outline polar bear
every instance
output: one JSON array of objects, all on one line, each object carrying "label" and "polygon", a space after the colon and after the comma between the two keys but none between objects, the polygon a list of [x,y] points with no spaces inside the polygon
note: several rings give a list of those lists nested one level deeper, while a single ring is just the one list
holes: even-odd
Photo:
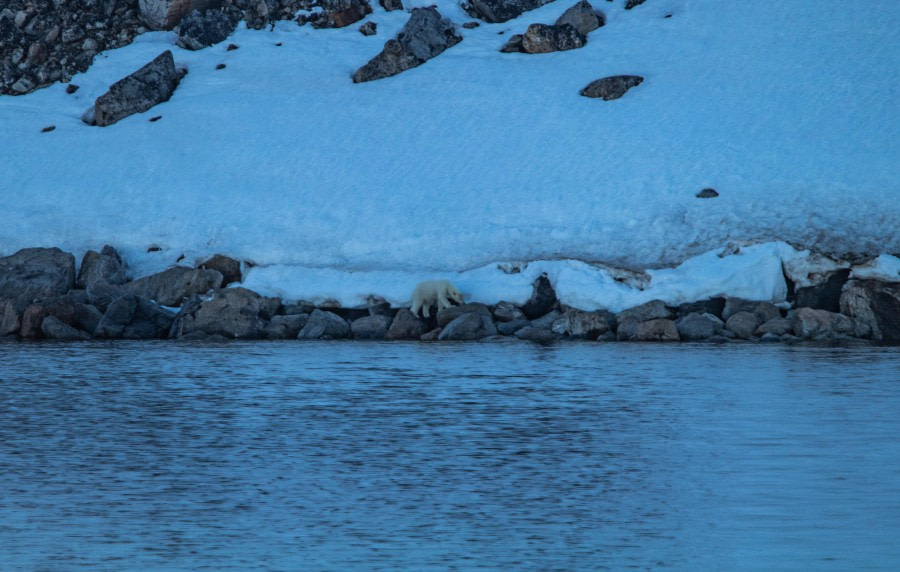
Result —
[{"label": "polar bear", "polygon": [[430,318],[430,307],[436,303],[439,311],[440,310],[451,306],[450,299],[460,305],[464,303],[463,296],[455,286],[448,280],[431,280],[424,281],[416,286],[412,295],[412,305],[410,310],[416,317],[421,309],[425,318]]}]

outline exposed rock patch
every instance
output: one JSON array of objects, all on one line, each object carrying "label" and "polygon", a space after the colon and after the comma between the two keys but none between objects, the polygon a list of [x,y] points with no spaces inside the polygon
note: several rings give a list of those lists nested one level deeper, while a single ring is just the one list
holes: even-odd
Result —
[{"label": "exposed rock patch", "polygon": [[636,75],[619,75],[602,78],[594,81],[581,90],[580,94],[585,97],[598,98],[608,101],[617,99],[623,97],[627,91],[639,85],[643,82],[644,78]]},{"label": "exposed rock patch", "polygon": [[183,74],[176,70],[171,50],[167,50],[150,62],[132,74],[113,84],[108,91],[97,99],[89,123],[100,126],[109,126],[131,115],[144,112],[158,104],[169,100],[180,80]]}]

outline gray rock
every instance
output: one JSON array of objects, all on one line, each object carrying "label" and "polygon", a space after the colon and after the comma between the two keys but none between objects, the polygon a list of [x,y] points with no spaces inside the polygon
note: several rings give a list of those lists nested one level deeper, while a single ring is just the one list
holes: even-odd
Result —
[{"label": "gray rock", "polygon": [[774,333],[770,332],[766,332],[760,336],[760,340],[764,342],[768,342],[773,343],[782,341],[782,337]]},{"label": "gray rock", "polygon": [[74,304],[74,326],[86,332],[94,332],[102,319],[104,314],[95,306],[88,304]]},{"label": "gray rock", "polygon": [[644,78],[636,75],[619,75],[606,77],[593,81],[580,91],[581,96],[593,98],[600,98],[607,101],[614,100],[623,97],[627,91],[639,85],[643,82]]},{"label": "gray rock", "polygon": [[637,331],[638,327],[642,322],[635,318],[628,316],[623,319],[617,317],[616,341],[632,341],[636,339]]},{"label": "gray rock", "polygon": [[533,283],[533,291],[529,300],[522,306],[522,310],[527,318],[533,320],[545,315],[556,307],[558,301],[555,291],[546,274],[542,274]]},{"label": "gray rock", "polygon": [[405,308],[401,308],[396,314],[386,335],[387,339],[394,340],[416,340],[426,333],[427,329],[425,321],[413,315],[411,311]]},{"label": "gray rock", "polygon": [[526,11],[530,11],[546,4],[554,0],[469,0],[468,4],[463,4],[463,7],[470,16],[477,18],[490,23],[501,23],[517,17]]},{"label": "gray rock", "polygon": [[758,327],[762,324],[762,320],[754,313],[750,312],[742,311],[731,315],[726,322],[726,326],[728,330],[734,333],[737,338],[742,339],[750,339]]},{"label": "gray rock", "polygon": [[186,16],[194,10],[204,10],[221,7],[223,0],[139,0],[138,5],[142,21],[150,28],[156,30],[166,30],[173,29]]},{"label": "gray rock", "polygon": [[442,17],[435,7],[414,8],[408,21],[395,40],[389,40],[385,45],[383,51],[357,71],[352,78],[355,83],[375,80],[393,76],[423,63],[462,41],[462,36],[458,35],[452,21]]},{"label": "gray rock", "polygon": [[259,316],[265,320],[270,320],[279,315],[283,315],[283,307],[282,299],[277,297],[269,297],[259,296]]},{"label": "gray rock", "polygon": [[113,247],[105,245],[100,253],[90,250],[84,254],[76,283],[80,288],[86,288],[90,285],[98,282],[115,285],[120,285],[126,282],[125,266],[121,257]]},{"label": "gray rock", "polygon": [[634,341],[654,341],[669,342],[680,341],[680,337],[674,321],[667,319],[656,319],[638,323],[635,332]]},{"label": "gray rock", "polygon": [[283,305],[283,315],[310,314],[315,310],[315,305],[310,302],[302,301],[290,303]]},{"label": "gray rock", "polygon": [[676,320],[676,327],[681,339],[689,341],[704,340],[712,337],[726,325],[715,316],[709,313],[704,313],[694,312]]},{"label": "gray rock", "polygon": [[371,315],[356,320],[351,323],[351,331],[355,339],[370,340],[382,340],[386,338],[392,320],[389,316],[377,315]]},{"label": "gray rock", "polygon": [[365,23],[359,27],[359,31],[365,36],[371,36],[377,34],[377,23],[370,21]]},{"label": "gray rock", "polygon": [[726,321],[733,315],[739,312],[748,312],[755,313],[759,302],[757,301],[746,300],[741,298],[729,297],[726,301],[725,305],[722,311],[722,319]]},{"label": "gray rock", "polygon": [[582,0],[568,9],[556,20],[555,25],[559,26],[564,24],[568,24],[575,28],[579,33],[585,36],[605,24],[605,18],[603,14],[597,12],[587,0]]},{"label": "gray rock", "polygon": [[404,8],[401,0],[379,0],[379,3],[385,11],[390,11],[403,10]]},{"label": "gray rock", "polygon": [[559,335],[554,333],[550,330],[541,328],[536,328],[531,326],[527,326],[516,331],[514,335],[521,340],[529,341],[541,344],[547,344],[559,340]]},{"label": "gray rock", "polygon": [[722,315],[726,302],[725,298],[718,297],[715,298],[687,303],[681,305],[676,308],[676,316],[682,317],[692,313],[708,313],[717,318],[722,320]]},{"label": "gray rock", "polygon": [[43,335],[46,339],[67,340],[90,340],[91,336],[85,332],[66,324],[53,315],[46,317],[41,324],[41,328]]},{"label": "gray rock", "polygon": [[98,281],[97,282],[89,283],[86,288],[87,302],[99,308],[101,312],[104,312],[108,306],[115,298],[128,293],[125,285],[114,285]]},{"label": "gray rock", "polygon": [[137,298],[131,295],[117,297],[111,302],[99,323],[93,333],[94,337],[101,338],[119,338],[133,318],[138,305]]},{"label": "gray rock", "polygon": [[128,339],[162,339],[167,337],[175,317],[174,313],[143,297],[136,297],[137,307],[131,320],[122,332],[121,338]]},{"label": "gray rock", "polygon": [[497,335],[497,330],[488,311],[487,315],[482,313],[470,312],[461,315],[452,321],[443,328],[437,339],[444,341],[465,341],[481,339],[490,336]]},{"label": "gray rock", "polygon": [[64,294],[75,287],[75,261],[73,256],[56,248],[31,248],[21,250],[12,255],[0,258],[0,302],[7,300],[12,301],[17,311],[21,311],[29,304],[37,300],[44,300]]},{"label": "gray rock", "polygon": [[528,327],[532,327],[530,322],[526,319],[519,319],[507,322],[499,322],[495,324],[499,334],[508,336],[514,334],[523,328]]},{"label": "gray rock", "polygon": [[625,7],[626,10],[629,10],[639,5],[643,4],[646,0],[626,0]]},{"label": "gray rock", "polygon": [[422,335],[420,338],[421,341],[437,341],[442,331],[442,328],[436,328],[429,331]]},{"label": "gray rock", "polygon": [[501,47],[500,52],[505,53],[525,53],[522,46],[523,36],[522,34],[512,34],[506,44]]},{"label": "gray rock", "polygon": [[795,308],[806,307],[826,310],[832,312],[840,312],[840,300],[844,286],[849,279],[850,269],[841,269],[828,274],[822,283],[812,286],[801,288],[796,291],[793,304]]},{"label": "gray rock", "polygon": [[0,338],[18,333],[21,326],[21,313],[16,308],[15,304],[11,301],[0,302]]},{"label": "gray rock", "polygon": [[551,311],[537,319],[531,320],[530,325],[538,329],[543,329],[550,330],[554,322],[562,316],[561,312],[557,310],[551,310]]},{"label": "gray rock", "polygon": [[322,12],[312,14],[308,20],[314,28],[341,28],[357,22],[373,12],[368,0],[320,0],[319,4],[323,8]]},{"label": "gray rock", "polygon": [[192,319],[185,319],[183,327],[183,336],[199,329],[209,335],[220,335],[227,338],[256,339],[262,337],[264,322],[260,315],[260,304],[262,297],[258,294],[244,288],[230,288],[217,291],[213,299],[203,302],[193,315]]},{"label": "gray rock", "polygon": [[776,318],[781,318],[781,311],[773,304],[769,302],[758,302],[754,307],[753,312],[759,318],[761,323],[764,323]]},{"label": "gray rock", "polygon": [[182,19],[176,28],[178,45],[188,50],[199,50],[221,42],[228,38],[234,31],[239,20],[237,12],[222,10],[208,10],[204,11],[194,10]]},{"label": "gray rock", "polygon": [[869,338],[876,341],[894,344],[900,343],[900,282],[883,282],[875,280],[851,280],[845,285],[840,301],[841,312],[855,320],[855,336]]},{"label": "gray rock", "polygon": [[553,322],[550,328],[554,333],[580,339],[589,339],[593,340],[606,333],[610,328],[607,317],[603,314],[599,312],[588,312],[575,309],[569,309],[563,315]]},{"label": "gray rock", "polygon": [[719,197],[719,193],[715,189],[709,188],[704,188],[695,195],[696,198],[707,199]]},{"label": "gray rock", "polygon": [[264,334],[267,339],[296,339],[302,329],[305,325],[309,317],[309,314],[292,314],[290,315],[274,316],[264,329]]},{"label": "gray rock", "polygon": [[785,318],[777,317],[778,318],[773,318],[765,322],[756,329],[754,333],[755,336],[764,336],[768,334],[772,334],[779,337],[788,334],[792,334],[793,332],[791,321]]},{"label": "gray rock", "polygon": [[350,327],[344,319],[337,315],[331,312],[316,309],[311,314],[306,324],[298,335],[298,339],[344,339],[350,337],[351,333]]},{"label": "gray rock", "polygon": [[559,25],[531,24],[523,35],[522,42],[522,51],[529,54],[547,53],[575,49],[583,47],[587,41],[586,37],[575,29],[572,25],[566,24]]},{"label": "gray rock", "polygon": [[93,124],[100,126],[109,126],[133,114],[144,112],[158,104],[169,100],[183,75],[176,69],[171,51],[167,50],[150,62],[132,74],[114,83],[107,92],[99,97],[95,102],[93,116]]},{"label": "gray rock", "polygon": [[831,338],[838,336],[854,335],[856,327],[853,320],[845,315],[811,308],[799,308],[792,313],[791,324],[794,335],[802,339]]},{"label": "gray rock", "polygon": [[524,313],[519,307],[512,303],[505,301],[501,301],[495,305],[492,311],[492,314],[495,320],[499,322],[508,322],[527,319]]},{"label": "gray rock", "polygon": [[453,306],[439,310],[436,316],[437,326],[443,328],[463,314],[472,313],[476,313],[491,318],[492,314],[490,310],[485,304],[479,303],[467,303],[459,306]]},{"label": "gray rock", "polygon": [[194,294],[203,294],[220,287],[223,279],[222,274],[215,270],[209,269],[196,269],[179,266],[175,266],[159,273],[137,279],[124,286],[127,293],[144,297],[155,301],[163,306],[180,306],[184,298]]},{"label": "gray rock", "polygon": [[670,319],[674,317],[673,311],[661,300],[653,300],[637,306],[623,311],[616,315],[617,324],[629,319],[634,319],[640,322],[656,319]]}]

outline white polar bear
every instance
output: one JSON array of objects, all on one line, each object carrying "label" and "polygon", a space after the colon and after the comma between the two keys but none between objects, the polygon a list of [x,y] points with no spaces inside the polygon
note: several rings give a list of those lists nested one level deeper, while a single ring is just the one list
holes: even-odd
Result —
[{"label": "white polar bear", "polygon": [[439,310],[450,307],[451,306],[450,299],[459,304],[464,304],[462,293],[448,280],[429,280],[421,283],[416,286],[412,295],[412,305],[410,310],[416,317],[421,309],[425,318],[430,317],[430,307],[436,303]]}]

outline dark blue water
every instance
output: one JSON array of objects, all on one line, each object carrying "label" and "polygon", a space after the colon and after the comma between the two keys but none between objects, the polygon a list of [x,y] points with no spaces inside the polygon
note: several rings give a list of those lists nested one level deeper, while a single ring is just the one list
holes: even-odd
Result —
[{"label": "dark blue water", "polygon": [[900,351],[893,349],[841,349],[754,345],[712,346],[584,343],[544,347],[522,344],[201,343],[0,344],[0,570],[463,570],[742,569],[896,569],[900,564]]}]

